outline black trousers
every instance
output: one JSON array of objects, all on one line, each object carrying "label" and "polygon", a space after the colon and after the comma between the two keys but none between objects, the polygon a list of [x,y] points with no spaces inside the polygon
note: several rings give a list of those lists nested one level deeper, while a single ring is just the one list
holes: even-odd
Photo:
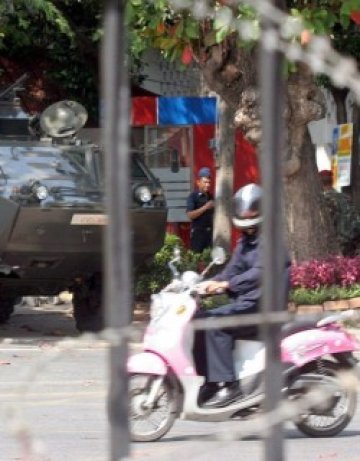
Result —
[{"label": "black trousers", "polygon": [[[197,373],[202,376],[205,376],[207,382],[231,382],[236,380],[233,363],[233,353],[234,343],[236,339],[254,339],[258,337],[258,328],[255,326],[242,326],[233,328],[205,330],[199,330],[196,332],[194,346],[194,357]],[[228,304],[206,312],[199,312],[196,318],[213,317],[222,317],[232,315],[241,315],[241,313],[255,313],[258,309],[244,310],[234,304]]]},{"label": "black trousers", "polygon": [[192,228],[191,231],[190,241],[191,245],[191,250],[195,252],[201,253],[204,249],[209,248],[211,248],[212,244],[212,228]]}]

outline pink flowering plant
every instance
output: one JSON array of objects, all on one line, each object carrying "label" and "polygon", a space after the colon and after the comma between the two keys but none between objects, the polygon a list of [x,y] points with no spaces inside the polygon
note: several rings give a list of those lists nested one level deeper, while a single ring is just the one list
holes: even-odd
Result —
[{"label": "pink flowering plant", "polygon": [[292,265],[291,274],[291,289],[290,299],[297,304],[304,304],[321,303],[327,300],[344,299],[360,296],[360,257],[351,258],[339,256],[335,256],[324,259],[308,261]]}]

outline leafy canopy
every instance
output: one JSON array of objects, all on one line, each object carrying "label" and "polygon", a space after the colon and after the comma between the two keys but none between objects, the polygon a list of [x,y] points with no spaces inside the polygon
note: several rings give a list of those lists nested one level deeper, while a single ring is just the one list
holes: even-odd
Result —
[{"label": "leafy canopy", "polygon": [[[103,33],[101,26],[103,2],[96,0],[1,0],[0,5],[0,52],[2,56],[10,57],[25,65],[33,63],[39,58],[48,62],[48,75],[66,89],[70,95],[82,100],[91,109],[96,110],[98,94],[98,47]],[[240,47],[256,41],[259,36],[259,21],[256,11],[249,5],[228,0],[210,1],[211,6],[204,17],[201,7],[202,2],[190,0],[127,0],[126,14],[131,46],[130,55],[138,59],[147,48],[154,47],[160,50],[167,59],[181,61],[185,66],[190,63],[197,51],[224,41],[229,34],[238,34]],[[331,35],[337,49],[342,50],[358,58],[360,50],[359,27],[351,19],[352,12],[360,10],[360,0],[287,0],[287,7],[293,21],[284,26],[292,40],[299,40],[300,30],[307,29],[313,33]],[[174,4],[183,6],[175,11]]]},{"label": "leafy canopy", "polygon": [[98,47],[101,37],[101,22],[102,4],[97,0],[1,0],[0,5],[0,56],[7,58],[16,63],[24,70],[45,68],[48,78],[66,90],[68,97],[72,97],[85,103],[90,114],[96,116],[98,101]]},{"label": "leafy canopy", "polygon": [[[211,2],[213,8],[206,12],[200,9],[201,2],[189,0],[127,0],[127,21],[129,26],[133,54],[139,56],[150,46],[161,50],[164,56],[172,61],[181,59],[184,64],[190,63],[189,54],[191,50],[196,51],[200,45],[207,47],[220,43],[225,40],[228,35],[235,33],[239,34],[239,45],[243,46],[254,41],[259,38],[259,18],[254,8],[247,4],[224,0]],[[355,51],[350,42],[354,39],[356,34],[350,34],[340,39],[348,29],[353,30],[357,27],[351,19],[351,14],[355,11],[360,10],[360,0],[319,0],[315,1],[303,0],[287,0],[287,6],[291,20],[283,26],[290,39],[299,40],[303,30],[320,35],[337,35],[339,47],[346,47],[348,52]]]}]

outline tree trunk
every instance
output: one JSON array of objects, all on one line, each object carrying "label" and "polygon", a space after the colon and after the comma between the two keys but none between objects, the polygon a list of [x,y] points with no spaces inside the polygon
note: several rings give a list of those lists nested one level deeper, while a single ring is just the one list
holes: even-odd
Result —
[{"label": "tree trunk", "polygon": [[219,131],[216,162],[216,186],[215,195],[216,203],[214,221],[214,228],[213,239],[214,245],[220,245],[229,253],[231,245],[231,214],[232,210],[231,204],[233,192],[233,171],[235,143],[234,110],[224,100],[220,100],[219,105]]},{"label": "tree trunk", "polygon": [[[339,252],[334,237],[334,231],[324,208],[315,160],[315,150],[307,130],[307,125],[310,121],[322,118],[324,114],[325,104],[324,98],[319,88],[315,85],[313,77],[305,66],[298,64],[298,71],[290,76],[287,85],[285,111],[284,116],[287,128],[284,134],[284,150],[278,154],[284,158],[284,171],[287,230],[292,259],[296,261],[323,257]],[[259,102],[257,87],[257,50],[237,47],[237,37],[235,33],[219,45],[200,47],[195,50],[200,67],[209,87],[219,95],[235,110],[235,126],[241,128],[245,137],[257,147],[262,139]]]},{"label": "tree trunk", "polygon": [[325,255],[338,252],[338,248],[336,243],[334,230],[323,202],[318,178],[313,145],[307,130],[301,150],[302,156],[301,167],[297,173],[288,178],[284,187],[288,242],[291,259],[295,261],[300,261],[323,257]]}]

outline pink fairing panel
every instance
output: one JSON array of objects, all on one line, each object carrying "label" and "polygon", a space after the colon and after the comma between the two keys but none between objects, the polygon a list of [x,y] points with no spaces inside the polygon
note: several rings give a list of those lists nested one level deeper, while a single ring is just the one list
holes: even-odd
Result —
[{"label": "pink fairing panel", "polygon": [[128,373],[134,374],[137,373],[141,373],[157,375],[167,375],[167,369],[166,365],[162,359],[158,356],[150,352],[144,352],[130,356],[127,363],[127,367]]},{"label": "pink fairing panel", "polygon": [[281,356],[283,362],[292,363],[297,366],[301,366],[317,358],[328,354],[332,354],[355,351],[360,349],[360,345],[357,339],[343,330],[330,329],[313,329],[299,332],[284,338],[281,345]]}]

